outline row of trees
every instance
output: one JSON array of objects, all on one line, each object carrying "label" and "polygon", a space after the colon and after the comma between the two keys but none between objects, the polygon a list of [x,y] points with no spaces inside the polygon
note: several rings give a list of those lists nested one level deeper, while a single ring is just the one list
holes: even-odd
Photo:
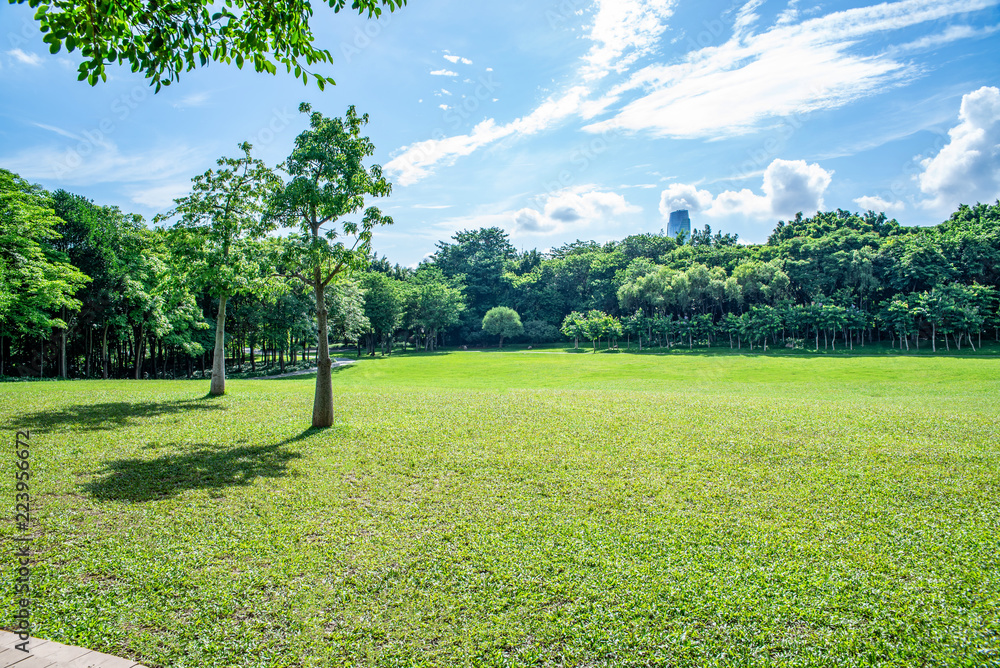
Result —
[{"label": "row of trees", "polygon": [[[823,346],[854,346],[886,339],[899,346],[979,346],[984,335],[998,338],[997,287],[1000,276],[1000,204],[961,207],[941,226],[906,228],[878,213],[827,212],[779,223],[765,245],[742,245],[731,235],[712,234],[708,227],[686,239],[644,233],[604,244],[578,241],[547,251],[517,251],[498,227],[459,232],[414,270],[371,255],[371,231],[392,220],[363,203],[366,196],[386,196],[391,189],[378,167],[362,165],[374,149],[360,131],[367,119],[350,110],[343,120],[310,113],[310,128],[298,137],[293,152],[277,171],[252,158],[249,146],[193,180],[191,193],[149,228],[141,218],[64,191],[48,193],[3,170],[0,177],[0,375],[162,378],[189,374],[214,360],[213,391],[224,392],[225,362],[255,368],[259,353],[282,368],[315,347],[320,368],[329,366],[328,338],[357,345],[371,354],[390,354],[399,343],[432,350],[439,345],[495,343],[501,330],[483,326],[486,314],[499,305],[517,314],[518,326],[504,330],[503,337],[537,342],[558,340],[561,334],[591,342],[625,337],[627,345],[773,345],[791,339]],[[329,404],[325,395],[316,410],[320,416]],[[342,220],[355,212],[358,222]]]},{"label": "row of trees", "polygon": [[[363,267],[371,254],[372,229],[393,222],[375,207],[363,208],[366,196],[388,196],[392,187],[377,165],[366,167],[362,162],[374,153],[374,145],[360,132],[369,119],[350,108],[344,118],[327,118],[303,104],[299,110],[309,114],[309,128],[297,136],[292,153],[275,171],[252,157],[250,144],[241,145],[242,157],[219,159],[217,168],[193,179],[191,192],[156,222],[177,221],[173,226],[150,230],[139,219],[61,191],[51,195],[6,171],[0,172],[0,235],[9,240],[0,252],[0,365],[10,357],[10,343],[19,344],[19,363],[31,363],[30,341],[38,337],[38,375],[44,376],[47,344],[59,338],[58,371],[64,377],[69,376],[68,339],[73,331],[86,334],[86,375],[94,363],[94,329],[100,329],[100,365],[105,378],[109,373],[108,332],[116,331],[120,366],[129,359],[138,379],[148,358],[155,372],[161,361],[165,375],[171,353],[193,357],[202,353],[209,301],[217,302],[211,394],[225,393],[225,344],[228,301],[237,297],[256,296],[274,302],[280,294],[310,289],[316,316],[317,380],[312,426],[329,426],[333,419],[331,364],[327,339],[330,328],[328,291],[352,271]],[[286,329],[307,306],[300,298],[282,301],[280,306],[298,306],[298,313],[284,312]],[[338,293],[340,307],[350,303],[348,286]],[[269,236],[278,229],[292,230],[286,236]],[[363,210],[359,222],[344,219]]]}]

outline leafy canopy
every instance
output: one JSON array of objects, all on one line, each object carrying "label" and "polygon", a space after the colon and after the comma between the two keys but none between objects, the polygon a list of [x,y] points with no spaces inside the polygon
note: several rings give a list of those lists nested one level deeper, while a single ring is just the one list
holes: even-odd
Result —
[{"label": "leafy canopy", "polygon": [[293,151],[281,168],[292,178],[271,199],[266,221],[270,224],[298,228],[299,232],[291,234],[282,263],[287,269],[287,275],[314,287],[328,285],[333,278],[343,272],[364,268],[371,254],[371,240],[374,227],[392,224],[392,219],[373,205],[364,210],[360,222],[341,220],[346,216],[362,210],[366,196],[383,197],[391,194],[391,184],[384,176],[380,165],[365,168],[363,161],[374,153],[375,147],[369,138],[361,135],[362,127],[368,123],[368,114],[358,115],[352,104],[343,118],[327,118],[303,102],[300,112],[310,113],[310,128],[297,136]]},{"label": "leafy canopy", "polygon": [[157,218],[158,222],[180,217],[171,232],[173,252],[184,259],[186,271],[198,285],[205,286],[215,296],[229,296],[245,293],[263,288],[261,259],[265,254],[259,241],[274,227],[263,218],[267,202],[282,186],[281,180],[261,161],[251,156],[252,145],[245,142],[239,145],[243,155],[237,158],[222,157],[217,161],[218,169],[193,177],[190,195],[175,200],[175,207],[165,215]]},{"label": "leafy canopy", "polygon": [[[316,47],[310,22],[314,10],[310,0],[225,0],[224,4],[205,0],[28,0],[8,0],[12,4],[27,4],[37,10],[35,15],[52,53],[57,53],[64,45],[69,52],[79,49],[84,60],[78,67],[79,78],[95,86],[98,80],[106,81],[105,66],[118,62],[142,73],[157,90],[179,80],[180,73],[214,62],[235,63],[240,68],[249,63],[256,72],[275,73],[279,65],[307,83],[311,77],[322,90],[333,79],[308,71],[307,66],[334,62],[330,51]],[[370,17],[380,17],[384,6],[391,12],[405,5],[407,0],[351,0],[351,8]],[[326,0],[336,13],[345,8],[348,0]]]}]

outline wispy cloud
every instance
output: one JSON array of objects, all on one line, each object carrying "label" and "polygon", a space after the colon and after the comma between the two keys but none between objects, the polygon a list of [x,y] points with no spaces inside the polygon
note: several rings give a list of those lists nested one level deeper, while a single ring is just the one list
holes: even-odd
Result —
[{"label": "wispy cloud", "polygon": [[74,133],[58,127],[36,122],[32,122],[32,125],[44,129],[75,141],[83,141],[82,137]]},{"label": "wispy cloud", "polygon": [[[688,53],[680,63],[650,65],[635,72],[627,82],[611,90],[612,96],[639,93],[610,119],[587,126],[590,131],[605,131],[611,128],[648,132],[656,136],[686,138],[699,137],[716,138],[747,133],[774,119],[840,107],[895,85],[902,85],[919,76],[921,69],[896,57],[892,51],[862,52],[866,38],[994,5],[998,0],[904,0],[836,12],[795,24],[779,23],[762,32],[751,32],[750,14],[736,18],[732,37],[722,45],[702,48]],[[964,39],[965,32],[957,30],[940,34],[939,42]]]},{"label": "wispy cloud", "polygon": [[6,53],[19,63],[35,67],[40,66],[43,60],[37,55],[32,53],[28,53],[19,48],[6,51]]},{"label": "wispy cloud", "polygon": [[[576,82],[552,95],[524,117],[504,124],[490,117],[463,135],[425,140],[400,148],[386,167],[402,186],[413,184],[433,173],[437,165],[452,165],[456,159],[505,138],[538,133],[574,117],[590,122],[582,127],[588,132],[639,131],[660,137],[717,139],[757,131],[789,118],[799,119],[812,112],[837,108],[915,80],[926,70],[903,57],[907,52],[973,37],[963,26],[949,28],[935,36],[887,49],[881,46],[885,35],[924,23],[949,18],[1000,4],[1000,0],[903,0],[850,9],[802,19],[794,1],[768,26],[762,27],[757,10],[763,0],[748,0],[733,11],[728,40],[720,45],[697,48],[675,60],[642,66],[642,60],[656,55],[674,8],[674,0],[595,0],[592,22],[585,37],[593,43],[576,68]],[[628,75],[624,81],[603,83],[611,74]]]},{"label": "wispy cloud", "polygon": [[191,185],[190,181],[179,181],[177,182],[132,190],[130,197],[132,202],[154,209],[164,211],[172,207],[175,199],[185,196],[190,192]]},{"label": "wispy cloud", "polygon": [[173,103],[173,107],[180,109],[204,106],[209,100],[211,96],[208,92],[201,92],[188,95],[177,102]]},{"label": "wispy cloud", "polygon": [[12,155],[0,156],[0,164],[27,179],[70,185],[91,185],[101,183],[146,183],[159,181],[183,174],[195,173],[204,163],[206,157],[201,150],[181,145],[153,147],[145,151],[132,153],[122,152],[116,144],[105,139],[99,143],[86,143],[70,147],[48,146],[35,146]]},{"label": "wispy cloud", "polygon": [[468,155],[482,147],[509,136],[534,134],[575,113],[587,91],[585,87],[574,87],[561,96],[549,98],[528,115],[503,125],[498,125],[493,118],[482,121],[468,134],[438,139],[427,140],[403,147],[385,166],[387,171],[396,177],[399,184],[405,186],[413,184],[430,174],[433,167],[439,163],[452,164],[459,157]]},{"label": "wispy cloud", "polygon": [[455,77],[459,76],[457,72],[455,72],[445,69],[440,69],[438,70],[433,70],[429,73],[432,75],[439,76],[444,76]]},{"label": "wispy cloud", "polygon": [[447,54],[442,57],[454,64],[461,63],[466,65],[470,65],[474,62],[467,58],[462,57],[455,55]]},{"label": "wispy cloud", "polygon": [[596,10],[588,37],[594,44],[579,66],[578,77],[584,81],[548,97],[527,115],[505,124],[500,124],[493,118],[485,119],[468,134],[419,142],[401,148],[386,167],[402,186],[410,185],[430,175],[437,164],[453,164],[456,159],[503,138],[535,134],[577,114],[589,119],[602,112],[618,98],[602,97],[595,100],[588,100],[594,89],[595,80],[602,78],[612,69],[618,71],[655,50],[657,40],[666,27],[665,22],[672,12],[673,0],[596,0]]},{"label": "wispy cloud", "polygon": [[581,70],[582,77],[588,81],[602,78],[612,71],[620,73],[627,71],[632,64],[653,52],[667,27],[666,21],[673,14],[674,0],[601,0],[596,3],[597,7],[589,35],[594,44],[584,58],[585,63]]}]

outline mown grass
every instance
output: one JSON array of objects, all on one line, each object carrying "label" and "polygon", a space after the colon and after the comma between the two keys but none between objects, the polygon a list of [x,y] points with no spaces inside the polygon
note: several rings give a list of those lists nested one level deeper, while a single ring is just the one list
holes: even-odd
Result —
[{"label": "mown grass", "polygon": [[[34,613],[39,636],[137,658],[151,667],[268,666],[977,666],[1000,665],[1000,359],[714,355],[577,355],[510,352],[415,355],[369,360],[335,370],[339,423],[326,431],[307,430],[314,378],[231,381],[225,398],[207,398],[205,382],[109,381],[1,385],[1,421],[12,445],[14,428],[31,428],[37,522]],[[11,455],[5,466],[3,537],[12,536]],[[13,614],[11,587],[4,587],[0,607]]]}]

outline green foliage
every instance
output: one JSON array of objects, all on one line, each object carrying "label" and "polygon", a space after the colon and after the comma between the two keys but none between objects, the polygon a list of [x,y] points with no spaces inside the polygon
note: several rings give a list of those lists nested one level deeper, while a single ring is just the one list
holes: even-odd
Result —
[{"label": "green foliage", "polygon": [[482,322],[482,329],[489,334],[499,337],[499,347],[502,347],[503,339],[518,336],[523,333],[523,326],[519,314],[515,311],[507,307],[498,306],[491,309],[484,316]]},{"label": "green foliage", "polygon": [[[316,48],[310,22],[314,10],[309,0],[227,0],[224,5],[203,0],[182,0],[164,3],[133,0],[99,0],[92,2],[61,0],[50,4],[42,0],[8,0],[13,4],[27,4],[36,10],[35,18],[52,53],[58,53],[63,46],[71,53],[78,48],[83,59],[78,69],[78,78],[92,85],[108,79],[105,70],[109,64],[120,63],[145,76],[157,90],[179,80],[181,73],[214,62],[235,63],[241,70],[246,63],[257,72],[275,74],[280,65],[307,84],[312,77],[321,90],[334,80],[309,70],[310,66],[334,62],[333,56],[328,50]],[[380,16],[383,8],[393,11],[406,4],[406,0],[352,0],[351,8],[369,16]],[[345,8],[347,0],[326,0],[336,13]]]},{"label": "green foliage", "polygon": [[[349,107],[344,118],[328,118],[303,103],[300,112],[310,113],[310,128],[296,137],[294,150],[280,168],[291,178],[271,199],[265,223],[296,228],[299,232],[289,235],[282,264],[288,276],[298,278],[309,286],[326,285],[341,272],[363,269],[371,253],[371,238],[374,227],[393,224],[392,217],[383,215],[374,205],[364,209],[365,196],[384,197],[391,193],[391,183],[385,178],[379,165],[365,166],[364,160],[374,154],[375,147],[369,138],[361,135],[361,130],[368,122],[368,114],[358,115],[354,106]],[[343,220],[363,210],[360,221]]]},{"label": "green foliage", "polygon": [[193,178],[191,194],[175,200],[174,208],[156,219],[157,223],[179,218],[171,231],[171,252],[182,260],[184,269],[196,284],[207,289],[215,297],[266,291],[271,270],[266,263],[266,248],[261,242],[265,235],[273,229],[273,223],[263,220],[266,206],[282,186],[281,180],[261,161],[251,156],[252,146],[244,141],[239,147],[244,154],[237,158],[220,158],[217,162],[218,170],[210,170]]},{"label": "green foliage", "polygon": [[42,336],[54,328],[67,328],[67,322],[57,313],[79,310],[81,303],[73,295],[91,279],[68,262],[69,258],[52,247],[51,242],[59,238],[57,228],[62,222],[55,213],[51,196],[39,187],[30,185],[26,181],[6,170],[0,169],[0,336],[16,334]]},{"label": "green foliage", "polygon": [[425,337],[425,349],[433,349],[436,345],[438,333],[459,323],[461,315],[466,309],[461,281],[447,279],[438,267],[426,265],[417,270],[407,285],[405,303],[405,319],[407,328],[416,330]]}]

